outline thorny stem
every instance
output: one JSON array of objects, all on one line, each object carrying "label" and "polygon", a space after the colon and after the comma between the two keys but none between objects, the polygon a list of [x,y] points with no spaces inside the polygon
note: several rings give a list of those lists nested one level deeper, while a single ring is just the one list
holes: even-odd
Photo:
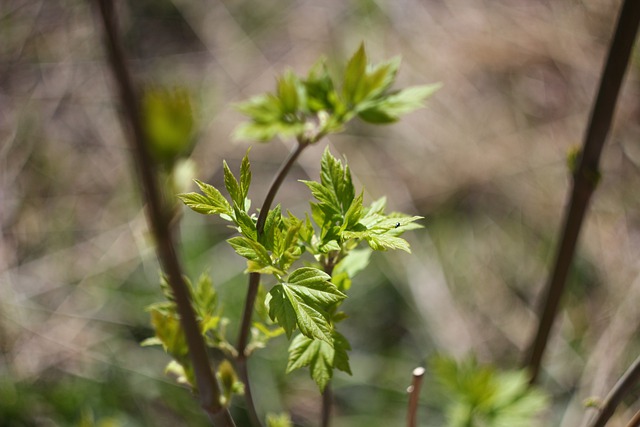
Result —
[{"label": "thorny stem", "polygon": [[[246,349],[249,341],[253,311],[259,287],[260,279],[260,273],[250,273],[247,293],[237,347],[238,354],[237,359],[237,366],[242,379],[245,385],[245,400],[247,405],[247,409],[254,425],[259,426],[261,425],[252,396],[248,373]],[[265,222],[269,211],[277,193],[284,179],[301,153],[309,144],[309,142],[301,140],[282,165],[271,184],[259,214],[256,226],[258,237],[263,234]]]},{"label": "thorny stem", "polygon": [[[606,398],[602,406],[598,415],[590,425],[589,423],[589,427],[604,427],[613,414],[618,405],[620,404],[625,396],[634,389],[634,388],[640,381],[640,355],[632,364],[614,386]],[[630,425],[637,425],[637,420],[635,424],[631,423]]]},{"label": "thorny stem", "polygon": [[407,391],[409,394],[409,401],[407,415],[407,427],[417,427],[417,411],[420,391],[425,371],[424,367],[418,367],[413,370],[412,384],[408,387]]},{"label": "thorny stem", "polygon": [[557,252],[554,268],[546,289],[544,303],[542,307],[538,329],[534,340],[529,349],[527,365],[530,373],[530,382],[534,384],[539,373],[542,359],[564,290],[580,231],[591,196],[597,184],[599,175],[598,166],[602,149],[610,127],[619,91],[628,63],[640,20],[640,0],[625,0],[622,6],[604,70],[601,79],[598,93],[591,116],[578,166],[574,174],[573,189],[568,209],[565,214],[562,236]]},{"label": "thorny stem", "polygon": [[212,371],[205,345],[191,302],[188,290],[177,255],[170,228],[170,216],[158,187],[156,170],[147,150],[147,142],[140,115],[138,98],[125,60],[124,53],[118,34],[113,2],[109,0],[98,0],[99,10],[104,29],[108,54],[113,74],[119,89],[121,102],[132,133],[130,141],[142,188],[147,205],[147,215],[157,246],[157,255],[166,274],[176,303],[182,328],[185,335],[196,380],[200,404],[209,417],[214,426],[227,427],[236,426],[227,408],[221,404],[219,386]]}]

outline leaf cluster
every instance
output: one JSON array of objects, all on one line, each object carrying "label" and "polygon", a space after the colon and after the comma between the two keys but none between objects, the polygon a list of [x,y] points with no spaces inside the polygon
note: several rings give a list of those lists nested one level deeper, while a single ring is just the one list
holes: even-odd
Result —
[{"label": "leaf cluster", "polygon": [[338,84],[329,73],[325,58],[318,61],[311,69],[306,77],[299,77],[289,70],[277,79],[275,92],[260,95],[237,105],[238,110],[248,116],[251,120],[236,128],[235,138],[263,141],[268,141],[278,135],[284,138],[296,137],[301,143],[314,143],[327,134],[341,131],[346,123],[356,117],[370,123],[383,124],[395,122],[402,115],[423,107],[423,101],[439,88],[440,84],[433,84],[392,91],[391,87],[395,80],[400,63],[399,57],[376,65],[369,64],[363,43],[350,59]]},{"label": "leaf cluster", "polygon": [[[352,277],[367,265],[371,250],[401,249],[409,252],[409,244],[399,236],[405,231],[419,227],[415,222],[421,217],[393,213],[388,215],[384,213],[385,200],[381,199],[368,206],[363,206],[363,192],[357,196],[349,167],[326,149],[321,160],[320,181],[302,181],[309,189],[315,201],[310,203],[310,214],[301,220],[288,211],[285,216],[279,204],[266,214],[263,228],[258,229],[256,213],[251,213],[248,192],[251,181],[251,171],[248,153],[242,160],[240,177],[236,178],[224,163],[224,184],[230,200],[213,186],[196,180],[201,193],[180,194],[179,198],[190,208],[198,213],[218,215],[232,223],[238,234],[227,240],[236,253],[247,260],[246,272],[271,275],[276,282],[264,293],[264,300],[256,305],[260,320],[254,323],[249,351],[264,346],[268,340],[284,333],[291,339],[295,331],[300,331],[290,344],[288,371],[309,366],[313,378],[321,389],[325,387],[335,368],[350,373],[348,357],[349,343],[336,329],[336,324],[347,316],[339,308],[351,284]],[[304,266],[295,268],[294,264],[305,252],[314,256]],[[358,245],[367,242],[368,250],[357,249]]]},{"label": "leaf cluster", "polygon": [[536,418],[548,405],[548,397],[538,389],[529,387],[527,375],[524,371],[497,372],[493,367],[479,365],[475,359],[471,357],[459,362],[449,357],[439,356],[432,360],[431,367],[446,397],[447,427],[493,427],[530,426],[536,425]]},{"label": "leaf cluster", "polygon": [[[181,327],[179,314],[170,289],[164,277],[161,286],[167,300],[147,306],[155,332],[155,336],[144,341],[142,345],[162,345],[165,351],[175,359],[167,366],[166,371],[175,375],[179,382],[195,387],[194,373],[188,354],[188,348],[184,332]],[[223,317],[221,309],[218,304],[218,297],[209,274],[201,274],[195,285],[185,276],[184,280],[190,293],[200,330],[208,347],[221,349],[229,357],[235,356],[235,348],[225,339],[226,327],[229,319]]]}]

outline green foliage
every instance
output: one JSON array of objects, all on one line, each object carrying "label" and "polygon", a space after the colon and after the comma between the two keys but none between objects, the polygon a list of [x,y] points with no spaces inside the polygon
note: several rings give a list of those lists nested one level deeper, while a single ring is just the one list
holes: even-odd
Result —
[{"label": "green foliage", "polygon": [[154,88],[146,91],[142,99],[141,112],[150,152],[156,161],[160,164],[171,167],[179,157],[187,155],[190,151],[193,141],[193,133],[194,121],[189,92],[182,88],[177,88],[173,90]]},{"label": "green foliage", "polygon": [[[188,354],[188,349],[184,332],[181,326],[178,312],[169,287],[164,279],[162,286],[167,301],[152,304],[146,310],[150,312],[152,325],[155,331],[155,336],[144,341],[141,345],[161,345],[164,349],[174,360],[168,364],[165,372],[175,377],[178,382],[195,388],[194,374]],[[222,312],[218,304],[218,297],[212,282],[208,274],[202,274],[194,286],[186,277],[185,282],[187,283],[200,329],[207,345],[212,348],[217,348],[224,352],[230,357],[234,357],[236,353],[232,345],[226,340],[225,336],[228,319],[222,317]]]},{"label": "green foliage", "polygon": [[[215,214],[234,223],[239,234],[227,240],[236,253],[247,260],[246,273],[271,274],[276,282],[256,306],[257,311],[264,309],[261,321],[254,322],[248,351],[263,347],[271,339],[285,333],[290,339],[296,329],[302,333],[291,342],[288,371],[307,366],[320,389],[324,389],[336,368],[350,374],[348,354],[350,344],[335,328],[335,324],[346,318],[346,314],[338,310],[351,285],[353,276],[367,266],[371,250],[401,249],[409,252],[409,243],[399,236],[405,231],[421,227],[415,223],[420,217],[395,213],[385,214],[385,199],[380,199],[368,206],[363,206],[363,192],[357,195],[348,165],[336,158],[326,149],[321,160],[320,181],[302,181],[310,190],[316,201],[310,203],[311,215],[302,220],[288,212],[284,215],[279,205],[267,212],[262,231],[257,228],[256,213],[251,212],[247,197],[251,180],[250,162],[247,155],[243,158],[239,180],[224,162],[224,183],[231,203],[217,189],[200,181],[195,181],[202,193],[187,193],[178,196],[188,207],[201,214]],[[306,251],[315,257],[307,266],[292,270],[293,265]],[[281,95],[292,88],[293,76],[279,82]],[[303,95],[287,94],[287,108],[292,109]],[[215,334],[216,340],[210,342],[212,346],[230,347],[223,337]],[[359,244],[368,243],[369,249],[357,249]],[[218,326],[212,317],[212,324]]]},{"label": "green foliage", "polygon": [[342,78],[342,91],[337,90],[333,78],[329,75],[324,58],[317,62],[311,69],[306,78],[298,77],[289,70],[278,78],[275,93],[269,93],[257,96],[236,106],[239,110],[250,118],[249,122],[238,127],[235,133],[236,138],[263,141],[268,141],[278,135],[284,138],[296,137],[301,143],[315,143],[327,134],[341,131],[345,125],[356,116],[370,123],[383,124],[397,121],[401,115],[423,107],[423,102],[439,88],[438,84],[412,87],[397,91],[389,90],[395,80],[400,63],[399,58],[376,65],[369,64],[364,44],[361,45],[348,62]]},{"label": "green foliage", "polygon": [[548,406],[548,400],[545,394],[534,388],[529,387],[526,373],[522,371],[498,372],[492,367],[479,365],[473,357],[460,362],[448,357],[437,357],[432,360],[432,369],[443,390],[447,400],[446,413],[449,427],[492,427],[529,426],[535,425],[536,417]]},{"label": "green foliage", "polygon": [[[290,343],[287,373],[306,366],[320,390],[324,390],[336,369],[351,374],[348,352],[351,348],[347,339],[337,331],[336,325],[348,317],[340,308],[352,283],[352,278],[368,264],[372,250],[400,249],[409,252],[409,243],[400,236],[406,231],[421,227],[415,222],[422,217],[385,212],[386,199],[382,198],[367,206],[364,202],[364,191],[356,192],[348,165],[331,154],[328,147],[321,156],[319,181],[303,180],[314,199],[310,204],[310,211],[302,220],[278,206],[267,211],[252,212],[248,196],[251,183],[251,167],[247,152],[242,161],[238,178],[223,161],[225,195],[218,189],[201,181],[194,180],[200,191],[177,195],[187,207],[200,214],[217,215],[232,223],[238,234],[226,240],[238,255],[246,259],[246,273],[270,275],[272,282],[269,289],[263,282],[259,285],[250,342],[243,351],[247,354],[266,345],[269,340],[284,334],[291,340],[295,330],[300,331]],[[415,87],[391,92],[400,62],[398,58],[376,65],[370,65],[362,44],[346,65],[340,90],[329,74],[324,60],[318,61],[304,78],[288,71],[278,78],[275,92],[260,95],[238,105],[238,109],[249,117],[250,121],[236,129],[236,137],[266,141],[276,136],[295,137],[301,146],[315,143],[327,134],[340,131],[355,116],[372,123],[391,123],[401,115],[422,107],[423,101],[437,89],[437,85]],[[173,301],[165,286],[167,301],[149,307],[157,336],[147,343],[161,344],[174,359],[167,370],[189,384],[194,384],[186,347]],[[190,286],[195,308],[207,345],[221,350],[230,358],[238,353],[225,339],[226,319],[221,317],[214,288],[206,275],[194,287]],[[217,372],[222,386],[224,403],[228,404],[233,394],[242,392],[231,365],[224,362]],[[289,418],[272,418],[267,421],[270,426],[289,426]],[[294,266],[305,253],[310,254],[302,267]],[[367,248],[357,248],[366,242]]]},{"label": "green foliage", "polygon": [[271,414],[267,414],[267,427],[293,427],[293,423],[290,418],[288,414],[277,414],[279,415]]},{"label": "green foliage", "polygon": [[322,340],[332,345],[331,328],[328,317],[327,307],[340,301],[347,297],[330,282],[330,276],[322,271],[311,267],[302,267],[291,273],[286,282],[279,283],[270,291],[267,301],[270,317],[278,322],[284,329],[289,338],[296,326],[305,337]]}]

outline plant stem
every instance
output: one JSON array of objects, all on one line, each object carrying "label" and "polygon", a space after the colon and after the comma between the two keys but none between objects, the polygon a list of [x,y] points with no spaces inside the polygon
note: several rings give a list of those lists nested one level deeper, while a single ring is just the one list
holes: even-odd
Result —
[{"label": "plant stem", "polygon": [[640,426],[640,411],[637,411],[627,425],[626,427],[636,427]]},{"label": "plant stem", "polygon": [[212,371],[205,345],[191,302],[189,293],[176,252],[170,228],[170,216],[158,187],[156,170],[147,150],[147,143],[140,115],[138,98],[125,60],[123,48],[119,39],[113,1],[109,0],[98,0],[99,10],[105,33],[106,45],[113,74],[119,89],[121,102],[132,133],[130,141],[147,207],[147,217],[157,244],[157,255],[169,282],[180,317],[181,326],[185,335],[196,379],[200,404],[207,414],[214,426],[227,427],[235,426],[227,408],[221,404],[219,386]]},{"label": "plant stem", "polygon": [[546,289],[544,303],[542,307],[538,329],[534,340],[529,349],[527,365],[530,372],[530,382],[534,383],[538,376],[542,359],[565,287],[566,281],[575,251],[576,245],[588,205],[599,178],[598,166],[603,146],[609,131],[620,87],[627,67],[640,20],[640,2],[636,0],[625,0],[620,12],[615,32],[601,79],[598,94],[592,112],[578,166],[574,174],[573,189],[568,209],[565,214],[562,236],[557,252],[554,268]]},{"label": "plant stem", "polygon": [[589,423],[589,427],[604,427],[618,406],[626,395],[633,390],[640,380],[640,355],[632,364],[614,386],[606,398],[598,415],[590,425]]},{"label": "plant stem", "polygon": [[411,385],[408,389],[409,397],[409,402],[407,414],[407,427],[417,427],[417,410],[419,398],[420,391],[425,370],[423,367],[418,367],[413,370],[413,376]]},{"label": "plant stem", "polygon": [[321,427],[329,427],[330,425],[331,416],[333,399],[333,395],[331,385],[331,380],[326,385],[322,393],[322,400],[321,423]]},{"label": "plant stem", "polygon": [[[261,425],[253,400],[251,390],[248,373],[246,350],[250,336],[252,317],[260,281],[260,273],[250,273],[248,288],[239,335],[237,347],[238,354],[237,359],[237,366],[242,379],[245,385],[245,400],[247,405],[247,409],[254,425],[259,426]],[[256,226],[258,238],[263,234],[265,222],[269,211],[277,193],[284,179],[301,153],[309,144],[309,142],[299,141],[297,146],[289,155],[279,170],[271,184],[259,213]]]}]

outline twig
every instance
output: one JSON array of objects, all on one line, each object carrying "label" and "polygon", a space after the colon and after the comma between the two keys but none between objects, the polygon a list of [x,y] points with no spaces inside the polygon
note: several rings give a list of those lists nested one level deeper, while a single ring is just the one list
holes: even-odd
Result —
[{"label": "twig", "polygon": [[130,141],[147,207],[147,217],[157,244],[157,255],[166,274],[176,303],[182,328],[184,332],[195,374],[200,404],[207,414],[214,426],[227,427],[235,426],[227,408],[220,403],[220,388],[211,369],[204,341],[191,304],[189,292],[183,277],[182,270],[177,255],[170,228],[170,217],[158,187],[155,168],[147,150],[146,139],[140,115],[138,98],[125,60],[124,52],[119,38],[113,0],[98,0],[99,10],[104,29],[108,54],[111,68],[120,93],[121,102],[132,133]]},{"label": "twig", "polygon": [[[237,359],[237,366],[242,379],[245,385],[245,400],[247,405],[247,409],[254,425],[259,427],[261,424],[254,403],[249,380],[247,364],[247,357],[246,350],[250,335],[254,307],[259,287],[260,279],[260,273],[250,273],[248,288],[239,335],[237,347],[238,354]],[[289,155],[279,170],[270,186],[259,214],[256,226],[258,236],[263,235],[265,222],[269,211],[277,193],[284,179],[301,153],[309,144],[303,141],[299,141],[297,146]]]},{"label": "twig", "polygon": [[[615,411],[617,407],[622,401],[625,396],[631,391],[640,380],[640,355],[632,364],[614,386],[606,398],[602,406],[598,415],[588,427],[604,427]],[[638,424],[630,424],[634,426]]]},{"label": "twig", "polygon": [[409,401],[407,415],[407,427],[416,427],[417,423],[417,411],[420,391],[425,370],[423,367],[418,367],[413,370],[412,384],[408,387],[407,391],[409,395]]},{"label": "twig", "polygon": [[637,411],[634,415],[629,422],[626,427],[636,427],[640,426],[640,411]]},{"label": "twig", "polygon": [[568,209],[565,214],[562,236],[558,249],[554,269],[547,286],[545,299],[536,336],[528,353],[527,366],[530,372],[530,382],[534,384],[539,373],[541,362],[563,292],[588,204],[599,178],[599,160],[605,140],[609,131],[619,91],[630,56],[640,20],[640,0],[625,0],[620,12],[614,36],[602,76],[598,93],[592,112],[578,166],[574,174],[573,189]]}]

